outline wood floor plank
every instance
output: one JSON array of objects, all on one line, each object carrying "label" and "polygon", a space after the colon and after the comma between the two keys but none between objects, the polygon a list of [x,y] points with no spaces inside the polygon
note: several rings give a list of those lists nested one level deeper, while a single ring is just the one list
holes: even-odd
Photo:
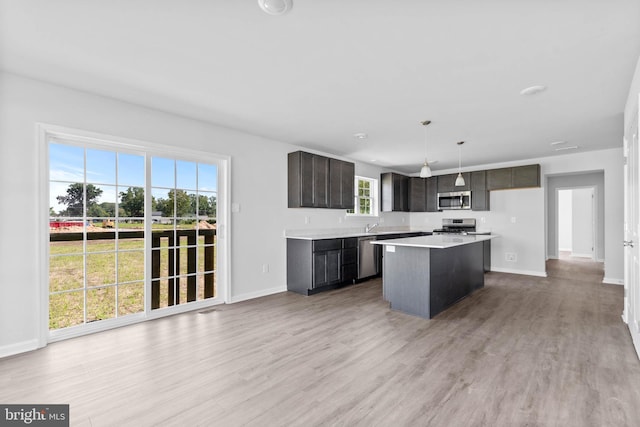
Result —
[{"label": "wood floor plank", "polygon": [[308,297],[284,293],[216,308],[204,314],[192,312],[52,344],[41,350],[0,360],[0,403],[70,403],[73,426],[295,425],[402,426],[424,425],[443,426],[640,426],[640,365],[626,327],[621,320],[623,287],[602,284],[602,264],[569,259],[548,261],[546,278],[489,272],[482,288],[429,321],[390,310],[382,295],[380,279]]}]

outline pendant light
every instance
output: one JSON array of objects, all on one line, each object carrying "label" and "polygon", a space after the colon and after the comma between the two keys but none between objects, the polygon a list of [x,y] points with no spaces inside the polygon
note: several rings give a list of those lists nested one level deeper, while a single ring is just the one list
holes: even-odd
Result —
[{"label": "pendant light", "polygon": [[459,166],[458,171],[459,169],[458,175],[455,181],[455,186],[465,186],[465,181],[461,173],[461,147],[463,143],[464,145],[464,141],[459,141],[461,142],[457,142],[459,155]]},{"label": "pendant light", "polygon": [[425,160],[423,165],[420,171],[420,177],[423,178],[427,178],[432,176],[432,172],[430,167],[428,163],[426,153],[427,153],[426,128],[431,122],[432,121],[426,120],[420,123],[425,127]]}]

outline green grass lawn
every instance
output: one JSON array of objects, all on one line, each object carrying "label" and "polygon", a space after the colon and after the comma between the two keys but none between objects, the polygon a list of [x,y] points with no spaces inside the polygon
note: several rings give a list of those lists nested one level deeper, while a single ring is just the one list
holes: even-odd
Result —
[{"label": "green grass lawn", "polygon": [[[49,287],[50,291],[50,329],[57,329],[80,324],[84,322],[84,299],[86,295],[87,322],[117,317],[144,311],[144,239],[119,239],[116,249],[116,240],[87,240],[85,253],[82,241],[62,242],[50,242],[50,249]],[[166,239],[162,239],[161,247],[157,249],[160,253],[161,278],[160,307],[169,306],[168,295],[168,272],[169,248]],[[204,237],[200,236],[197,243],[198,251],[197,269],[198,275],[198,299],[204,299],[204,255]],[[179,269],[181,274],[187,274],[187,243],[184,237],[177,246],[181,248]],[[180,302],[186,301],[186,280],[180,280]],[[87,288],[83,288],[85,275]],[[214,257],[214,270],[217,264]]]}]

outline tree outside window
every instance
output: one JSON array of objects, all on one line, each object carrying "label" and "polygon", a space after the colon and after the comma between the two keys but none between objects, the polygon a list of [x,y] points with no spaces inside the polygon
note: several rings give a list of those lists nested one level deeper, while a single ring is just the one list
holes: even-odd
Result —
[{"label": "tree outside window", "polygon": [[346,211],[347,213],[355,215],[372,216],[377,216],[378,211],[377,210],[377,180],[375,179],[356,176],[355,179],[355,195],[354,193],[355,200],[354,209]]}]

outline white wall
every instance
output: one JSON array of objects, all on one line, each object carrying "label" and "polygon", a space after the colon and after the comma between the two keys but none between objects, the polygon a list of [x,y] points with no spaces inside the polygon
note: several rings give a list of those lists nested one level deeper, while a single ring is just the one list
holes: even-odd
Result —
[{"label": "white wall", "polygon": [[[411,228],[430,230],[441,227],[442,218],[476,218],[477,227],[478,231],[487,230],[499,236],[491,241],[492,252],[491,267],[492,271],[520,273],[541,276],[545,276],[545,247],[544,234],[540,232],[544,227],[544,190],[540,188],[494,191],[490,193],[490,211],[481,212],[477,211],[446,211],[434,213],[411,213]],[[506,253],[516,254],[516,261],[506,261]]]},{"label": "white wall", "polygon": [[[603,171],[604,177],[602,209],[602,216],[604,223],[602,241],[605,271],[604,283],[623,284],[623,248],[621,243],[623,239],[623,157],[622,148],[530,159],[523,161],[484,165],[473,169],[488,169],[529,164],[541,164],[541,188],[533,189],[504,190],[491,192],[491,210],[487,212],[479,212],[411,213],[411,226],[420,229],[431,229],[440,227],[441,217],[476,217],[479,228],[485,227],[490,229],[501,237],[492,241],[492,270],[545,276],[545,260],[547,256],[547,232],[546,227],[548,223],[547,194],[551,189],[547,187],[547,179],[556,176],[589,173],[593,171]],[[505,252],[517,251],[517,262],[505,261]],[[438,174],[451,173],[455,170],[438,171]],[[510,223],[512,217],[516,217],[516,223]],[[519,218],[530,219],[524,221]]]},{"label": "white wall", "polygon": [[[44,123],[159,144],[183,147],[231,156],[231,202],[240,204],[240,211],[231,216],[231,297],[233,301],[286,290],[285,229],[332,227],[362,227],[372,219],[345,218],[344,211],[332,210],[287,209],[287,153],[298,148],[293,146],[194,120],[0,72],[0,188],[3,197],[0,206],[0,268],[3,277],[0,286],[0,356],[37,348],[39,334],[38,289],[39,266],[35,257],[39,240],[37,228],[39,192],[38,163],[38,147],[36,139],[36,123]],[[409,223],[409,214],[384,214],[384,226],[400,227]],[[356,164],[356,173],[378,178],[381,170],[369,165]],[[269,273],[262,273],[262,264],[269,264]],[[304,224],[304,216],[310,216],[310,224]]]},{"label": "white wall", "polygon": [[[45,123],[166,145],[180,146],[231,156],[231,202],[240,204],[240,211],[231,216],[231,300],[239,300],[285,290],[286,285],[285,230],[363,227],[371,218],[347,218],[343,211],[287,209],[287,153],[297,148],[289,145],[206,123],[0,72],[0,187],[3,197],[0,203],[0,268],[3,277],[0,286],[0,356],[36,348],[39,336],[38,277],[37,247],[39,240],[37,228],[39,195],[38,154],[36,123]],[[544,275],[545,245],[545,188],[491,192],[491,212],[476,212],[480,226],[488,227],[501,236],[493,242],[493,269]],[[539,159],[514,164],[541,163],[543,176],[586,170],[605,170],[605,245],[606,249],[605,276],[614,282],[622,280],[622,148]],[[384,213],[380,219],[386,227],[414,226],[420,229],[439,228],[441,218],[450,214]],[[356,175],[378,177],[381,170],[370,165],[356,164]],[[518,257],[516,262],[505,262],[504,252],[515,252]],[[269,273],[262,273],[262,264],[270,264]],[[511,165],[497,164],[486,168]]]}]

